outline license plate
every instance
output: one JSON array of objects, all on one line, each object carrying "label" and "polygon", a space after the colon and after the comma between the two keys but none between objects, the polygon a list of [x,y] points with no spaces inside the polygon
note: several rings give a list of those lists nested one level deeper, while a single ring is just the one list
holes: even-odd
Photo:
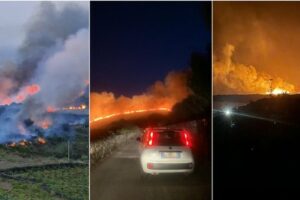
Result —
[{"label": "license plate", "polygon": [[178,152],[161,152],[161,157],[164,158],[180,158],[180,153]]}]

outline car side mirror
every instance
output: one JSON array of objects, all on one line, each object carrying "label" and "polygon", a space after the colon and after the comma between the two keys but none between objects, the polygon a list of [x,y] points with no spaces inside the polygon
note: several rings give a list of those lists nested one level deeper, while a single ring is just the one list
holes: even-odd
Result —
[{"label": "car side mirror", "polygon": [[141,142],[141,138],[139,137],[138,137],[135,139],[139,142]]}]

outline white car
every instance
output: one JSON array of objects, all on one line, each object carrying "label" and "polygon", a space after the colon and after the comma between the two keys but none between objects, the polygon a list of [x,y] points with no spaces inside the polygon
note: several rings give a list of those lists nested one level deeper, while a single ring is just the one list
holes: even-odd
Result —
[{"label": "white car", "polygon": [[194,168],[194,161],[191,149],[192,142],[191,135],[188,131],[181,129],[155,128],[146,128],[143,136],[136,139],[141,142],[140,147],[140,161],[142,170],[144,174],[151,174],[153,175],[165,173],[183,173],[188,174],[193,172]]}]

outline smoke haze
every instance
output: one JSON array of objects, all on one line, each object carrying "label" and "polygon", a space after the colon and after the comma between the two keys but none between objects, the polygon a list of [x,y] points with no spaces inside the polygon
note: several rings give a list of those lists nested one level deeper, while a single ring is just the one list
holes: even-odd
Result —
[{"label": "smoke haze", "polygon": [[[273,89],[277,86],[283,87],[291,92],[295,92],[299,91],[300,83],[300,72],[299,67],[300,63],[298,54],[300,46],[300,40],[299,36],[300,32],[300,12],[299,14],[300,4],[297,2],[214,2],[214,15],[213,19],[214,33],[214,60],[216,64],[214,71],[214,85],[214,91],[216,94],[229,93],[266,93],[271,84],[266,80],[272,78],[273,80]],[[228,73],[228,67],[223,65],[230,58],[231,68],[237,68],[237,72]],[[225,55],[224,51],[229,51],[232,52]],[[220,72],[222,67],[226,72]],[[223,75],[227,77],[219,77]]]},{"label": "smoke haze", "polygon": [[[89,81],[89,21],[89,15],[88,10],[74,3],[63,3],[63,7],[57,6],[60,3],[42,2],[27,24],[26,29],[25,38],[18,51],[18,55],[16,59],[3,62],[0,66],[0,106],[5,105],[0,112],[0,140],[2,141],[6,138],[12,138],[12,135],[28,135],[32,134],[32,130],[24,125],[24,121],[29,119],[33,121],[35,126],[45,129],[52,125],[51,119],[47,114],[47,107],[60,108],[71,104],[85,92]],[[22,103],[17,105],[12,103]]]}]

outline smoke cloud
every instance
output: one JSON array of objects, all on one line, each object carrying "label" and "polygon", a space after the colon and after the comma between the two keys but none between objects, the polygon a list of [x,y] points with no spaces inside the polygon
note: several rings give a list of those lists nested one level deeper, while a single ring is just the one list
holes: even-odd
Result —
[{"label": "smoke cloud", "polygon": [[3,99],[16,93],[25,85],[33,81],[35,74],[40,62],[46,59],[53,54],[57,50],[59,46],[63,44],[67,38],[79,31],[81,29],[88,29],[88,13],[83,9],[75,4],[66,5],[63,9],[58,9],[52,2],[42,2],[40,5],[39,10],[32,16],[31,21],[27,24],[25,38],[18,52],[18,59],[11,61],[7,61],[1,64],[0,65],[0,98]]},{"label": "smoke cloud", "polygon": [[116,97],[112,92],[91,93],[91,104],[90,119],[93,120],[98,117],[103,117],[115,113],[120,113],[128,111],[132,111],[142,109],[147,109],[166,108],[171,109],[174,104],[182,100],[190,94],[191,92],[187,86],[187,74],[182,72],[170,72],[165,78],[164,82],[160,81],[155,82],[146,92],[142,94],[129,97],[124,96]]},{"label": "smoke cloud", "polygon": [[234,54],[235,48],[233,45],[227,44],[223,49],[223,53],[220,58],[214,56],[214,75],[213,79],[214,85],[214,94],[234,94],[257,93],[264,94],[270,92],[270,88],[279,88],[291,92],[295,91],[294,85],[286,82],[280,78],[272,76],[269,74],[257,71],[255,67],[251,65],[247,65],[236,63],[232,59]]},{"label": "smoke cloud", "polygon": [[[253,74],[257,73],[258,85],[256,89],[254,86],[254,76],[236,78],[237,74],[232,79],[232,73],[229,73],[226,81],[221,81],[215,84],[215,92],[222,93],[236,92],[249,93],[266,93],[265,85],[270,85],[264,81],[264,79],[273,78],[273,82],[282,81],[287,82],[294,85],[295,92],[299,91],[300,81],[299,77],[300,73],[299,67],[300,63],[298,54],[300,46],[300,40],[299,36],[300,32],[300,12],[299,14],[300,4],[297,2],[214,2],[214,12],[213,23],[214,33],[213,40],[214,56],[219,65],[224,56],[224,48],[228,50],[227,43],[233,46],[232,54],[229,58],[234,65],[244,66],[243,69],[248,69],[247,73]],[[237,82],[235,88],[232,84],[235,79]],[[245,81],[252,81],[252,83],[245,83]],[[250,87],[248,91],[247,85]],[[239,73],[246,73],[245,71]],[[221,79],[219,77],[214,79]],[[240,82],[237,80],[244,80]],[[281,81],[278,80],[279,76]]]},{"label": "smoke cloud", "polygon": [[[88,73],[89,75],[89,15],[88,10],[74,3],[62,3],[63,7],[56,6],[60,3],[42,2],[38,10],[32,17],[26,28],[25,38],[19,49],[17,59],[4,62],[0,65],[0,105],[6,105],[0,112],[0,132],[2,140],[16,134],[28,135],[32,131],[24,125],[24,121],[29,119],[33,121],[34,125],[43,128],[48,128],[52,123],[50,118],[47,114],[47,107],[60,108],[64,106],[69,105],[76,101],[86,90],[89,80]],[[23,103],[17,106],[11,103]]]}]

